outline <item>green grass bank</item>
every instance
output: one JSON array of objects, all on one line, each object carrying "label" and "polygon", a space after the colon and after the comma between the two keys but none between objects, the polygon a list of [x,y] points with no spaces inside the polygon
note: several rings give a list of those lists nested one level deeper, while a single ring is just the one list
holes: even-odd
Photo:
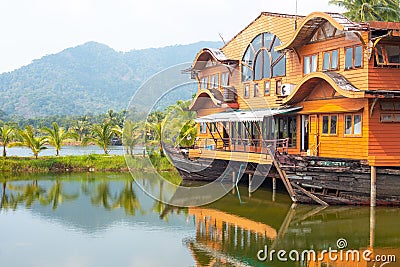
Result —
[{"label": "green grass bank", "polygon": [[[104,155],[90,154],[92,155],[70,156],[44,156],[37,159],[30,157],[9,157],[0,159],[0,172],[15,173],[51,173],[74,172],[129,172],[124,156],[120,155]],[[152,156],[151,160],[155,168],[160,171],[172,172],[176,172],[175,168],[170,164],[167,158],[163,157],[156,157]],[[131,170],[145,171],[153,167],[148,164],[143,164],[144,160],[141,156],[135,157],[129,159]]]}]

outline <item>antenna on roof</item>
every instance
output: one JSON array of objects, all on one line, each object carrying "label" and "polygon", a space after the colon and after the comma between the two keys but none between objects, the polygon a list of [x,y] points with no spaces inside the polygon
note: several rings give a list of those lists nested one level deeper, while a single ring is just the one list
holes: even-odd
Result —
[{"label": "antenna on roof", "polygon": [[224,44],[225,46],[226,43],[223,37],[222,37],[221,33],[218,33]]}]

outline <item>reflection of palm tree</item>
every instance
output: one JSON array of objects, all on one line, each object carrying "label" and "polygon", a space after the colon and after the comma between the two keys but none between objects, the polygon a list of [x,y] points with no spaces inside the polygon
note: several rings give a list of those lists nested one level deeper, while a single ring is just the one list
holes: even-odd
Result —
[{"label": "reflection of palm tree", "polygon": [[[158,213],[160,216],[161,217],[166,206],[166,204],[162,202],[162,199],[163,195],[162,196],[163,191],[163,187],[164,181],[162,180],[160,180],[159,189],[159,193],[158,200],[155,200],[154,205],[153,203],[152,211]],[[163,216],[162,218],[167,221],[168,220],[168,216]]]},{"label": "reflection of palm tree", "polygon": [[47,205],[52,204],[52,210],[56,210],[59,204],[61,204],[64,200],[66,201],[75,200],[79,195],[78,193],[72,194],[67,194],[63,192],[63,184],[58,180],[56,180],[56,181],[47,193],[47,197],[46,198],[42,198],[40,199],[42,204]]},{"label": "reflection of palm tree", "polygon": [[6,194],[7,183],[5,182],[3,182],[2,187],[2,195],[0,205],[0,210],[4,209],[5,210],[11,209],[15,210],[16,209],[18,204],[21,200],[21,196],[19,193],[16,197],[15,195],[10,193],[8,194]]},{"label": "reflection of palm tree", "polygon": [[98,206],[102,205],[105,209],[109,210],[112,208],[111,203],[111,201],[112,203],[114,198],[111,195],[108,183],[107,182],[103,182],[97,186],[96,190],[95,195],[91,197],[91,203],[94,205]]},{"label": "reflection of palm tree", "polygon": [[136,215],[136,211],[138,210],[142,211],[139,200],[137,198],[132,185],[133,181],[127,182],[129,181],[127,181],[123,190],[120,194],[113,207],[124,207],[126,214],[132,215],[134,216]]},{"label": "reflection of palm tree", "polygon": [[39,186],[37,180],[33,180],[32,183],[30,183],[23,185],[19,185],[15,186],[11,185],[8,186],[9,189],[18,192],[17,196],[10,194],[10,197],[13,197],[15,202],[16,201],[19,203],[25,203],[26,207],[31,207],[34,202],[41,199],[42,195],[45,191],[42,187]]}]

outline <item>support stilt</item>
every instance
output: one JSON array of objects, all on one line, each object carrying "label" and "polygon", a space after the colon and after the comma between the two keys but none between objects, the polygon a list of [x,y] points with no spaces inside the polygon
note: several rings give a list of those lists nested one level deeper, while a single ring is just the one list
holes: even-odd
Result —
[{"label": "support stilt", "polygon": [[375,166],[371,166],[371,186],[370,201],[370,205],[371,207],[375,207],[376,205],[376,168]]},{"label": "support stilt", "polygon": [[248,174],[248,180],[249,178],[248,185],[248,189],[249,197],[251,197],[251,193],[252,181],[253,176],[252,174]]},{"label": "support stilt", "polygon": [[276,192],[276,178],[272,178],[272,190],[273,188],[272,197],[272,201],[275,202]]},{"label": "support stilt", "polygon": [[375,227],[376,223],[375,218],[375,207],[370,207],[370,246],[369,244],[371,251],[374,247],[375,241]]},{"label": "support stilt", "polygon": [[232,184],[233,186],[232,190],[232,194],[235,194],[236,192],[236,182],[237,176],[235,171],[233,171],[232,174]]}]

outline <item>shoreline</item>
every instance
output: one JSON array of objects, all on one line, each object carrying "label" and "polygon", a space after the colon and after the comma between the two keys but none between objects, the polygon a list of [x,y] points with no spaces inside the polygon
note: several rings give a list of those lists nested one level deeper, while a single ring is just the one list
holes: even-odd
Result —
[{"label": "shoreline", "polygon": [[[28,157],[12,156],[0,159],[0,173],[16,174],[27,173],[27,174],[34,173],[69,173],[98,172],[128,173],[129,169],[126,163],[124,155],[112,155],[91,154],[87,155],[50,156],[42,156],[37,159],[33,157]],[[135,165],[138,168],[131,168],[131,170],[144,171],[146,168],[142,168],[140,163],[143,158],[139,157],[134,157]],[[160,171],[172,171],[173,169],[164,165],[157,169]]]}]

